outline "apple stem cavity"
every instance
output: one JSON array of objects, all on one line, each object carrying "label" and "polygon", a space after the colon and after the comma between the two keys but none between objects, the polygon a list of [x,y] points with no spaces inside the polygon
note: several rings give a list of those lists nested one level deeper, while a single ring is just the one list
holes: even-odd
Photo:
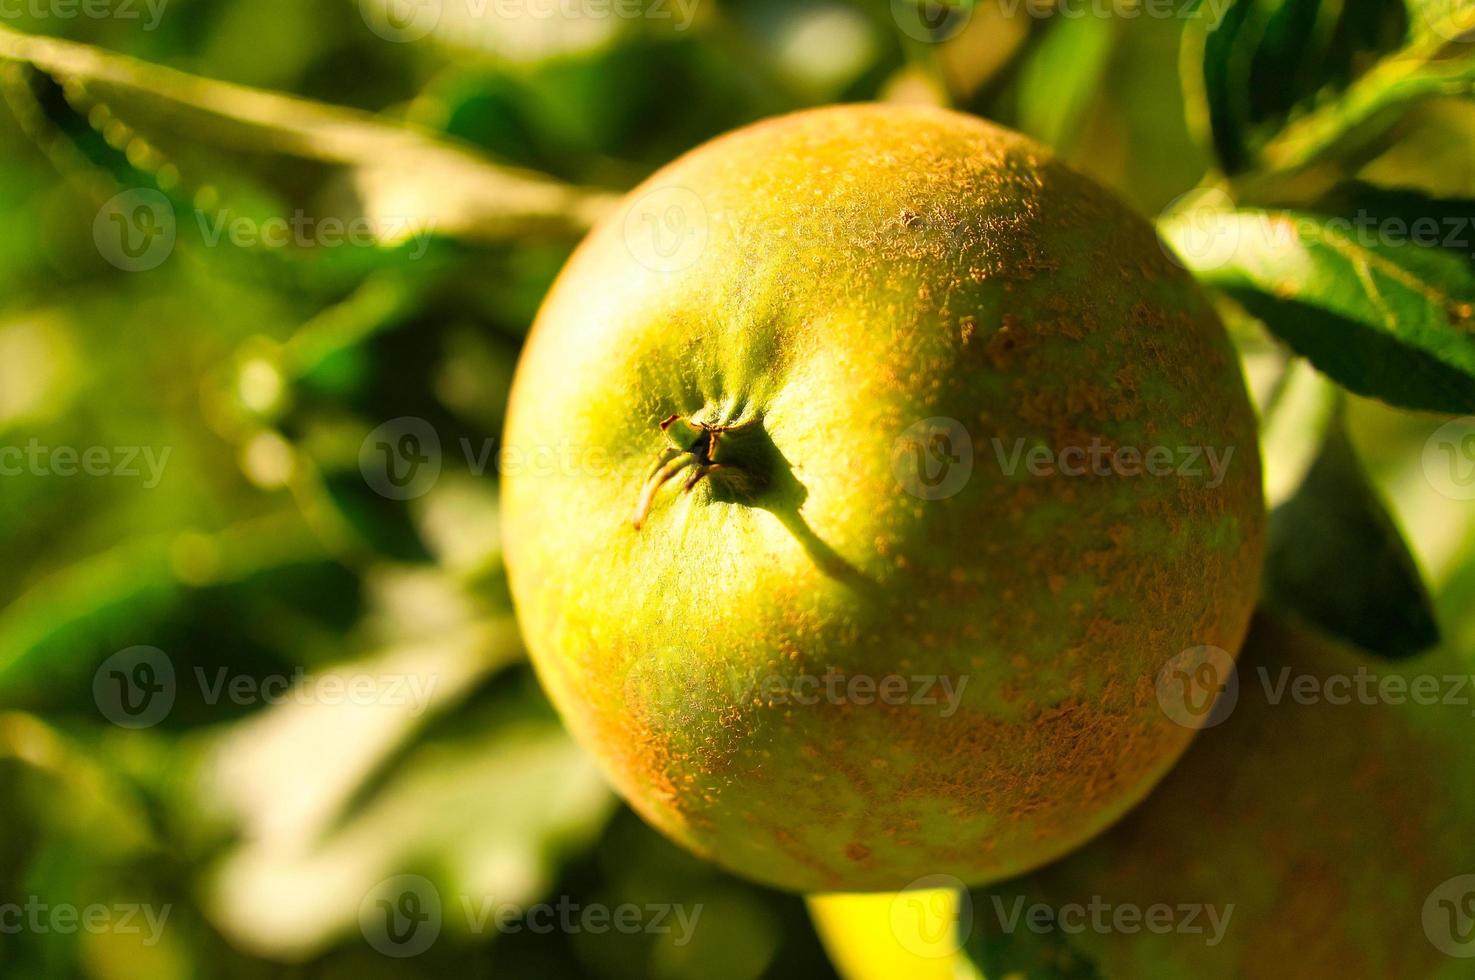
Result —
[{"label": "apple stem cavity", "polygon": [[727,435],[743,432],[756,424],[757,419],[729,425],[698,422],[673,414],[660,422],[659,426],[668,444],[658,456],[642,487],[631,521],[635,531],[641,529],[651,510],[656,496],[661,488],[685,470],[692,470],[680,489],[684,493],[692,491],[703,478],[716,471],[730,469]]}]

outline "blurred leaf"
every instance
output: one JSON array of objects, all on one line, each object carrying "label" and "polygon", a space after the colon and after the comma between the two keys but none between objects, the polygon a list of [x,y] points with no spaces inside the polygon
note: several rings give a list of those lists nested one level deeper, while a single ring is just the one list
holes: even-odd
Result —
[{"label": "blurred leaf", "polygon": [[0,613],[0,703],[17,703],[34,696],[45,684],[72,681],[77,671],[93,667],[91,660],[113,652],[108,639],[120,624],[145,623],[162,615],[207,574],[212,583],[238,581],[261,571],[319,558],[323,550],[293,511],[245,522],[211,536],[188,531],[138,538],[62,570],[38,582]]},{"label": "blurred leaf", "polygon": [[1165,218],[1159,227],[1165,239],[1201,281],[1226,290],[1301,355],[1346,388],[1402,407],[1458,414],[1475,410],[1475,269],[1455,257],[1434,250],[1353,236],[1350,221],[1303,213],[1208,207],[1181,211]]},{"label": "blurred leaf", "polygon": [[171,159],[199,156],[203,148],[214,150],[214,158],[195,179],[205,183],[244,169],[291,200],[301,198],[304,179],[318,189],[335,181],[352,194],[333,211],[313,210],[314,218],[366,219],[382,243],[393,245],[427,229],[435,235],[484,243],[529,236],[565,238],[580,235],[609,204],[609,198],[529,173],[495,165],[453,144],[353,111],[197,77],[78,44],[28,36],[0,26],[0,60],[21,63],[56,79],[72,112],[85,123],[102,129],[114,153],[107,161],[94,159],[134,186],[139,172],[151,174],[161,190],[172,191],[181,174]]},{"label": "blurred leaf", "polygon": [[[370,660],[343,665],[335,674],[419,678],[434,695],[427,704],[333,704],[316,701],[285,706],[249,723],[224,740],[201,799],[220,799],[242,822],[242,842],[222,863],[209,886],[209,903],[216,925],[240,947],[275,958],[300,959],[323,950],[355,928],[360,907],[388,877],[408,872],[427,875],[443,900],[446,929],[464,927],[479,898],[520,905],[536,900],[554,880],[554,858],[566,849],[591,842],[612,809],[613,799],[592,762],[570,741],[545,703],[528,687],[516,684],[460,706],[474,686],[521,652],[510,621],[474,635],[454,634]],[[429,719],[438,717],[437,732],[424,732]]]},{"label": "blurred leaf", "polygon": [[[477,683],[521,657],[523,647],[511,619],[487,623],[470,623],[343,663],[314,675],[312,686],[347,678],[393,678],[393,698],[371,698],[368,703],[314,700],[309,692],[243,722],[220,739],[213,753],[203,797],[237,821],[249,839],[266,843],[316,839],[344,815],[349,802],[368,780],[437,716],[460,704]],[[303,770],[317,774],[313,780],[302,782]]]},{"label": "blurred leaf", "polygon": [[1020,76],[1019,129],[1052,147],[1065,148],[1075,136],[1088,109],[1101,94],[1103,77],[1111,57],[1117,33],[1115,19],[1094,17],[1056,17],[1042,40],[1027,57]]},{"label": "blurred leaf", "polygon": [[1297,494],[1271,513],[1264,587],[1269,604],[1298,615],[1329,633],[1385,657],[1400,658],[1416,655],[1440,642],[1429,595],[1403,537],[1369,483],[1339,421],[1330,427],[1320,453]]},{"label": "blurred leaf", "polygon": [[1396,127],[1396,139],[1391,140],[1371,159],[1356,172],[1360,180],[1385,188],[1415,190],[1437,199],[1475,199],[1475,157],[1468,148],[1475,145],[1475,100],[1457,97],[1435,97],[1411,106],[1402,115]]},{"label": "blurred leaf", "polygon": [[1467,95],[1475,90],[1475,46],[1462,36],[1475,32],[1475,6],[1452,13],[1437,32],[1419,36],[1397,52],[1390,54],[1349,87],[1340,97],[1293,120],[1262,149],[1262,166],[1271,171],[1287,173],[1299,170],[1329,155],[1356,149],[1383,132],[1397,119],[1398,112],[1414,102],[1436,96]]}]

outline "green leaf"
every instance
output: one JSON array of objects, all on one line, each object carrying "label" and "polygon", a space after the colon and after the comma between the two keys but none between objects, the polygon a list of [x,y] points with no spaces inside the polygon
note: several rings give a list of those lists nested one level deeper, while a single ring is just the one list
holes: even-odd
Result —
[{"label": "green leaf", "polygon": [[1368,145],[1396,122],[1401,111],[1421,100],[1438,96],[1467,96],[1475,90],[1475,45],[1464,38],[1475,31],[1475,7],[1468,7],[1441,21],[1438,30],[1419,33],[1408,45],[1381,60],[1337,98],[1293,120],[1261,151],[1261,167],[1272,172],[1293,173],[1330,156],[1345,156]]},{"label": "green leaf", "polygon": [[1340,422],[1331,426],[1319,455],[1296,495],[1272,512],[1264,589],[1269,604],[1297,615],[1329,633],[1372,652],[1394,659],[1412,656],[1438,644],[1439,634],[1429,595],[1403,537],[1367,479]]},{"label": "green leaf", "polygon": [[1383,227],[1366,235],[1349,220],[1296,212],[1210,207],[1191,208],[1166,216],[1160,226],[1163,237],[1202,282],[1225,290],[1320,370],[1349,390],[1402,407],[1459,414],[1475,411],[1475,272],[1468,263],[1442,251],[1394,241]]},{"label": "green leaf", "polygon": [[259,197],[304,209],[316,220],[364,221],[382,247],[398,247],[417,234],[483,243],[536,237],[565,239],[580,236],[612,202],[611,196],[570,186],[534,173],[500,166],[465,149],[415,129],[342,108],[198,77],[75,43],[26,35],[0,26],[0,68],[9,69],[7,92],[26,126],[41,140],[60,135],[78,151],[58,161],[103,169],[124,187],[154,186],[171,195],[178,210],[192,210],[198,199],[183,186],[191,178],[197,187],[236,185],[246,207],[264,207]]},{"label": "green leaf", "polygon": [[1403,10],[1379,0],[1352,0],[1332,7],[1310,0],[1236,0],[1225,6],[1205,3],[1184,34],[1184,81],[1191,116],[1204,141],[1213,146],[1224,172],[1232,174],[1256,168],[1264,143],[1308,105],[1325,100],[1326,92],[1346,89],[1373,55],[1395,52],[1407,32]]},{"label": "green leaf", "polygon": [[1116,23],[1112,19],[1086,17],[1057,19],[1043,40],[1031,53],[1022,70],[1020,86],[1019,128],[1054,148],[1065,148],[1077,133],[1086,112],[1101,92],[1103,76],[1110,61],[1116,38]]}]

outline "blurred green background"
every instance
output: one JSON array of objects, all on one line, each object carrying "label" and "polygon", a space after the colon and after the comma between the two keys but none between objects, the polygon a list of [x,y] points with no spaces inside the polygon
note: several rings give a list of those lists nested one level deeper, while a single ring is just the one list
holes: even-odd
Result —
[{"label": "blurred green background", "polygon": [[[923,32],[906,2],[671,1],[668,16],[613,17],[570,2],[555,15],[492,16],[449,0],[429,35],[353,0],[120,0],[94,8],[28,0],[0,5],[0,66],[9,108],[0,115],[0,444],[28,454],[0,486],[0,904],[167,909],[166,928],[0,932],[0,973],[8,977],[428,977],[446,974],[694,978],[820,977],[832,972],[801,899],[744,883],[676,850],[621,807],[560,728],[523,661],[499,560],[495,455],[514,359],[542,295],[583,230],[613,196],[698,142],[763,116],[826,102],[881,99],[957,105],[1036,135],[1153,218],[1210,170],[1212,145],[1179,77],[1188,7],[1166,17],[1026,15],[984,1]],[[1443,420],[1352,398],[1346,414],[1353,442],[1424,573],[1446,646],[1475,652],[1474,505],[1440,494],[1425,477],[1423,448]],[[1475,114],[1466,100],[1430,100],[1358,172],[1470,196]],[[479,930],[465,899],[525,907],[562,896],[581,905],[699,908],[698,928],[623,932]],[[382,881],[418,874],[443,903],[439,939],[413,959],[381,955],[359,924]],[[370,432],[403,417],[424,420],[440,442],[441,473],[425,493],[398,500],[361,456]],[[126,62],[83,64],[73,48],[48,72],[17,58],[16,33],[69,39],[193,75],[296,97],[266,102]],[[283,244],[219,234],[236,217],[250,229],[292,214],[366,220],[372,240],[339,244],[323,226]],[[1387,4],[1324,55],[1350,77],[1408,28]],[[114,675],[162,682],[173,671],[168,712],[138,728],[116,723]],[[1288,359],[1245,312],[1227,310],[1257,392],[1272,390]],[[387,684],[430,678],[422,699],[295,697],[309,675]],[[121,254],[107,236],[155,201],[175,236],[164,254]],[[1250,121],[1262,122],[1316,91],[1291,76],[1255,89]],[[1304,462],[1306,440],[1294,426],[1266,451]],[[94,454],[96,475],[66,464],[65,449]],[[499,169],[458,171],[461,159],[488,160]],[[403,227],[432,229],[426,240],[395,235]]]}]

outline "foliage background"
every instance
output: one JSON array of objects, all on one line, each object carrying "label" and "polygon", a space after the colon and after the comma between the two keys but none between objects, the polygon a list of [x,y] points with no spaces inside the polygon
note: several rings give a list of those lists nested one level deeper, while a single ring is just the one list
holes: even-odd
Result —
[{"label": "foliage background", "polygon": [[[1428,478],[1427,444],[1448,419],[1475,413],[1472,249],[1373,248],[1364,256],[1321,234],[1323,217],[1362,208],[1440,217],[1475,214],[1475,47],[1450,30],[1468,8],[1351,1],[1316,19],[1309,3],[1252,0],[1131,17],[1132,6],[977,3],[919,36],[907,3],[697,0],[690,26],[652,17],[458,17],[414,44],[386,41],[352,0],[169,0],[155,30],[125,17],[65,16],[62,4],[11,5],[0,17],[0,67],[10,108],[0,119],[0,445],[168,447],[164,480],[26,474],[0,477],[0,901],[147,903],[172,909],[161,943],[115,932],[0,936],[0,966],[13,977],[431,977],[452,969],[491,975],[732,978],[824,975],[831,970],[800,899],[745,883],[678,852],[620,807],[560,729],[523,661],[499,566],[496,481],[450,447],[495,448],[514,359],[541,296],[589,220],[609,200],[685,149],[762,116],[832,101],[886,99],[948,103],[1030,132],[1121,194],[1179,244],[1267,208],[1311,215],[1299,236],[1196,268],[1220,294],[1265,416],[1272,504],[1290,500],[1332,432],[1301,502],[1355,501],[1336,511],[1313,505],[1286,521],[1267,599],[1391,656],[1434,640],[1475,662],[1475,504],[1443,494]],[[564,894],[582,903],[666,902],[704,909],[690,945],[666,935],[468,935],[452,914],[436,947],[411,961],[385,958],[361,941],[357,909],[376,882],[399,873],[425,874],[443,891],[525,904]],[[207,700],[192,677],[367,672],[433,673],[439,680],[426,713]],[[437,233],[422,256],[409,245],[244,247],[209,239],[209,223],[226,214],[258,220],[295,213],[428,219]],[[401,503],[374,492],[358,467],[365,435],[402,415],[430,421],[446,448],[446,470],[429,494]],[[93,678],[110,655],[141,644],[166,651],[182,681],[173,711],[150,729],[120,729],[99,714]],[[178,213],[178,241],[167,261],[145,272],[116,269],[94,235],[101,207],[121,189],[161,189]],[[251,96],[125,62],[30,46],[26,36],[61,37],[197,76],[291,95],[250,117]],[[1280,248],[1316,259],[1290,287],[1275,278]],[[365,111],[376,119],[326,115],[317,103]],[[1335,392],[1292,349],[1352,391]],[[353,130],[340,147],[323,134],[339,123]]]}]

